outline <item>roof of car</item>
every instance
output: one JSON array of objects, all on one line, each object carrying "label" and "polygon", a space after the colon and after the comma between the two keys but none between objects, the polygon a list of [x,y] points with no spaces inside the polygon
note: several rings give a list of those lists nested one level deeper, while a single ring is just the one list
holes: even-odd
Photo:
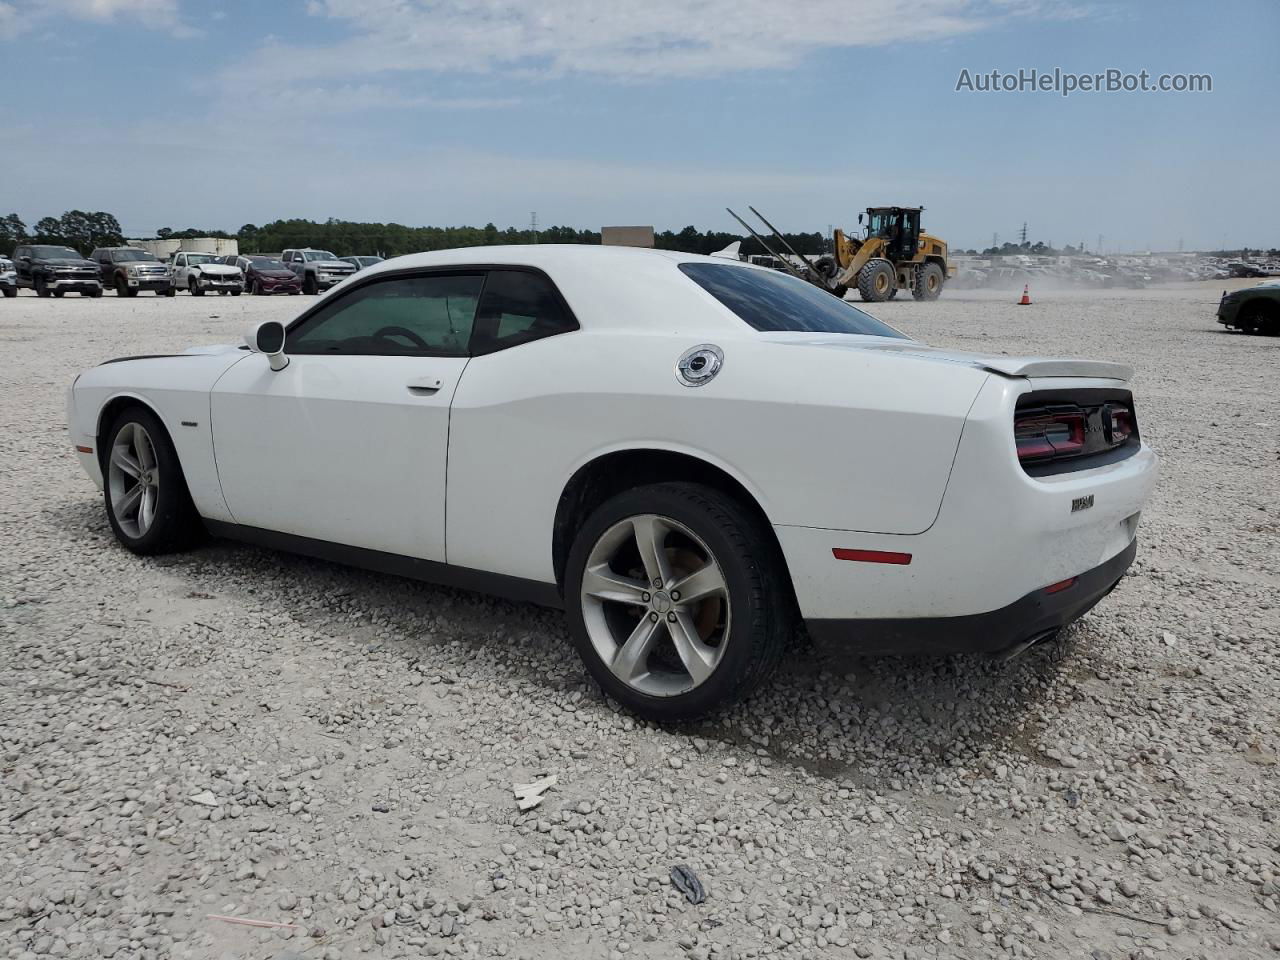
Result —
[{"label": "roof of car", "polygon": [[576,244],[527,244],[454,248],[406,255],[385,260],[370,269],[370,273],[426,267],[477,264],[506,264],[541,268],[548,270],[594,267],[610,269],[626,269],[643,263],[701,261],[728,263],[732,261],[673,251],[631,247]]}]

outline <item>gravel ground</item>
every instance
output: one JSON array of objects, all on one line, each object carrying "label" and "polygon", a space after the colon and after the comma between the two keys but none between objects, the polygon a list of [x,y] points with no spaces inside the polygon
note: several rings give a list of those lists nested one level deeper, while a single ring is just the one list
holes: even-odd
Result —
[{"label": "gravel ground", "polygon": [[[114,544],[97,495],[72,458],[64,428],[64,390],[77,370],[103,359],[235,338],[257,318],[292,316],[305,298],[0,300],[3,344],[0,532],[0,956],[261,958],[454,957],[1258,957],[1280,951],[1280,734],[1280,433],[1275,391],[1280,340],[1223,333],[1211,316],[1221,283],[1098,294],[1043,294],[1030,309],[974,291],[876,307],[877,314],[936,344],[1013,353],[1065,353],[1133,362],[1141,428],[1163,457],[1162,480],[1142,522],[1140,557],[1123,586],[1057,644],[1005,664],[969,657],[867,661],[801,643],[774,685],[724,718],[683,732],[638,723],[601,698],[573,657],[558,613],[218,542],[184,556],[140,560]],[[537,810],[518,813],[511,787],[547,772],[560,779]],[[670,885],[669,868],[683,862],[703,879],[708,899],[693,907]],[[291,923],[277,931],[227,923],[210,913]]]}]

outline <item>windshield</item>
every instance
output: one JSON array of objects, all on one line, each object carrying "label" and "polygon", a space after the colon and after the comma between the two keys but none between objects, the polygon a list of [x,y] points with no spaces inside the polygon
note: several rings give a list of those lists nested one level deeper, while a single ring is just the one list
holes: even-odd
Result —
[{"label": "windshield", "polygon": [[144,251],[136,249],[127,249],[123,250],[118,250],[113,253],[113,260],[116,262],[147,262],[158,261],[158,258]]},{"label": "windshield", "polygon": [[32,246],[32,256],[38,259],[49,259],[66,258],[79,260],[84,258],[78,252],[71,248],[63,246],[45,245]]},{"label": "windshield", "polygon": [[252,257],[251,260],[253,267],[258,270],[286,270],[287,268],[281,260],[272,258],[260,257]]},{"label": "windshield", "polygon": [[370,266],[382,262],[383,258],[375,256],[360,256],[355,258],[354,259],[362,266]]},{"label": "windshield", "polygon": [[868,335],[900,339],[910,339],[903,334],[828,292],[795,277],[768,270],[721,264],[687,262],[679,265],[679,269],[754,329],[766,332],[806,332]]},{"label": "windshield", "polygon": [[307,261],[324,260],[334,260],[338,259],[333,253],[326,251],[305,251],[304,256]]},{"label": "windshield", "polygon": [[194,265],[208,263],[222,263],[222,259],[213,254],[187,253],[187,265]]}]

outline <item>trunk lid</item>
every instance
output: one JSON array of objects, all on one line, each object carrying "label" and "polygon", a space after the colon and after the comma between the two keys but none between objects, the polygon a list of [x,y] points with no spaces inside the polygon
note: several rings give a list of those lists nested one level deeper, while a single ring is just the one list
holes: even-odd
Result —
[{"label": "trunk lid", "polygon": [[1133,375],[1133,369],[1127,365],[1113,362],[1061,357],[1022,357],[951,350],[932,346],[913,340],[902,340],[871,336],[831,334],[769,333],[765,337],[779,343],[825,349],[881,351],[934,362],[959,364],[1009,377],[1029,378],[1036,377],[1069,377],[1129,381]]}]

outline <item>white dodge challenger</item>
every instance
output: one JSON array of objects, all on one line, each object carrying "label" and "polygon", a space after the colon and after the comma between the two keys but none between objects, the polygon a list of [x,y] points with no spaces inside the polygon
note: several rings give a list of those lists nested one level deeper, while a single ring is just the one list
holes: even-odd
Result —
[{"label": "white dodge challenger", "polygon": [[928,347],[814,286],[767,269],[692,255],[622,248],[542,245],[449,250],[389,260],[333,289],[291,323],[263,322],[237,344],[110,361],[78,375],[69,394],[69,427],[80,462],[104,493],[105,512],[120,543],[140,554],[189,546],[202,532],[563,608],[584,665],[611,695],[638,713],[659,720],[693,719],[744,696],[776,668],[800,619],[814,637],[870,654],[1010,650],[1054,634],[1114,588],[1135,556],[1139,514],[1156,478],[1157,458],[1140,440],[1126,367],[1106,362],[967,354]]}]

